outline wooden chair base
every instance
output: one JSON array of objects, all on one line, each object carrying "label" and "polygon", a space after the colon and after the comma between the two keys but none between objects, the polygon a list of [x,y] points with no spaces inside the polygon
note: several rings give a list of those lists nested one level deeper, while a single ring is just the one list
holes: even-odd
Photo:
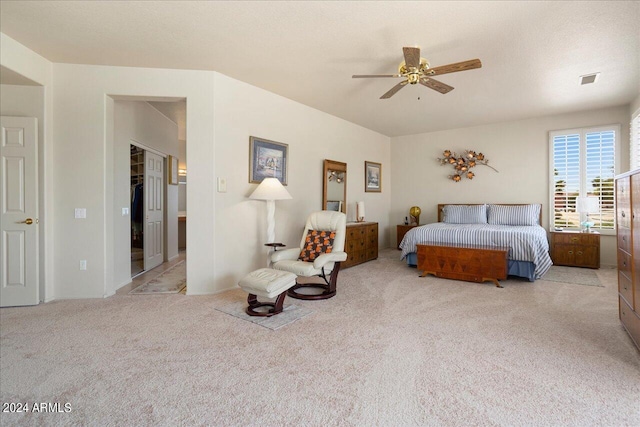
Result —
[{"label": "wooden chair base", "polygon": [[[249,304],[245,311],[250,316],[270,317],[277,314],[281,313],[283,310],[283,305],[287,292],[285,291],[277,296],[275,302],[258,302],[256,294],[249,294],[247,300],[248,304]],[[272,307],[267,311],[255,311],[255,309],[261,307]]]},{"label": "wooden chair base", "polygon": [[[307,283],[301,284],[296,281],[295,285],[289,289],[288,294],[290,297],[303,300],[322,300],[331,298],[337,294],[336,285],[338,273],[340,269],[340,262],[336,262],[327,282],[324,272],[320,277],[324,279],[326,283]],[[318,294],[305,294],[297,292],[296,290],[301,288],[315,288],[323,290]]]},{"label": "wooden chair base", "polygon": [[[303,300],[317,300],[328,299],[336,295],[336,289],[331,290],[330,285],[318,283],[299,284],[297,283],[293,287],[289,289],[288,294],[290,297]],[[323,290],[323,292],[316,294],[305,294],[297,292],[296,290],[301,288],[315,288]]]}]

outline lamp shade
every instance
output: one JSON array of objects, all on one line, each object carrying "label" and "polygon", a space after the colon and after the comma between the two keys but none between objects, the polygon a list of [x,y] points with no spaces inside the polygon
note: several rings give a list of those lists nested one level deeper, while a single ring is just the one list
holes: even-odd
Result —
[{"label": "lamp shade", "polygon": [[576,210],[581,213],[595,213],[599,211],[599,197],[576,197]]},{"label": "lamp shade", "polygon": [[277,200],[292,199],[292,197],[278,179],[270,177],[272,178],[265,178],[250,196],[250,199],[263,200]]}]

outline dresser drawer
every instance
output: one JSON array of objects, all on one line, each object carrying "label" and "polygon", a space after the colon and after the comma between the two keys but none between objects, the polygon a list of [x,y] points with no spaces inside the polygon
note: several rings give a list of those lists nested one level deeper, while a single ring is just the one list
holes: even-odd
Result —
[{"label": "dresser drawer", "polygon": [[628,253],[632,252],[631,247],[632,249],[631,234],[631,229],[626,227],[618,226],[617,235],[617,240],[618,248],[623,250]]},{"label": "dresser drawer", "polygon": [[633,307],[634,306],[633,299],[632,281],[622,272],[618,272],[618,278],[619,292],[621,296],[625,299],[628,304]]},{"label": "dresser drawer", "polygon": [[631,255],[620,249],[618,249],[618,271],[622,273],[629,278],[633,277],[632,276],[631,272],[632,270],[632,260]]},{"label": "dresser drawer", "polygon": [[346,236],[347,240],[361,240],[365,239],[366,231],[365,227],[357,226],[350,226],[352,227],[347,227],[347,232]]},{"label": "dresser drawer", "polygon": [[561,244],[570,244],[574,245],[579,244],[591,244],[595,245],[599,243],[599,239],[600,235],[593,233],[579,233],[561,232],[553,233],[553,242]]},{"label": "dresser drawer", "polygon": [[637,315],[626,303],[623,298],[619,298],[619,313],[620,319],[629,334],[635,342],[636,346],[640,346],[640,319]]},{"label": "dresser drawer", "polygon": [[616,200],[617,222],[619,226],[630,227],[631,219],[631,194],[630,177],[625,177],[616,180]]}]

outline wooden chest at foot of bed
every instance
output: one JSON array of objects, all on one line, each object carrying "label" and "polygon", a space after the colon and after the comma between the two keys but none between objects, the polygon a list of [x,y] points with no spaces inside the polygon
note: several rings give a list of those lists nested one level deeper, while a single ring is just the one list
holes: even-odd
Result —
[{"label": "wooden chest at foot of bed", "polygon": [[431,274],[443,278],[477,282],[491,281],[495,283],[497,287],[501,287],[498,281],[506,279],[508,272],[508,256],[509,248],[505,247],[454,244],[450,245],[441,243],[426,243],[417,245],[418,269],[423,271],[422,277]]}]

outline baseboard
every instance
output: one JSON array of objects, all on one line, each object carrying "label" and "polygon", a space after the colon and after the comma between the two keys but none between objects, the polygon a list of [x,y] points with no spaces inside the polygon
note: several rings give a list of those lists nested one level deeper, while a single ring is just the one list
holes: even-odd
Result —
[{"label": "baseboard", "polygon": [[174,257],[168,258],[167,262],[171,261],[179,257],[181,255],[179,254],[175,254],[177,255],[172,256]]},{"label": "baseboard", "polygon": [[239,289],[239,286],[235,285],[231,287],[215,291],[208,292],[204,292],[190,293],[189,291],[189,287],[187,284],[187,291],[186,296],[193,296],[214,295],[219,294],[221,293],[236,289]]},{"label": "baseboard", "polygon": [[115,294],[116,291],[125,286],[132,283],[132,279],[130,278],[131,279],[126,279],[125,281],[118,285],[117,286],[113,294]]}]

